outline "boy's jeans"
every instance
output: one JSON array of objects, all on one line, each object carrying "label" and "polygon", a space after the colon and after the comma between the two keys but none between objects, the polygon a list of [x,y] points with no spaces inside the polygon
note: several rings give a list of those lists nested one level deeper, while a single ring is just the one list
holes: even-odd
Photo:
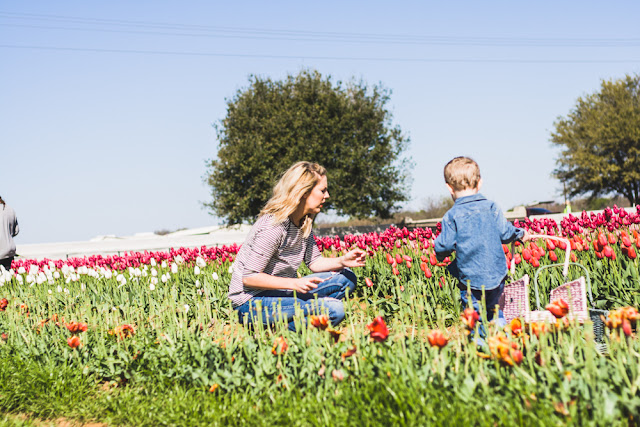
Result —
[{"label": "boy's jeans", "polygon": [[[495,321],[496,324],[501,327],[505,326],[506,324],[502,310],[499,310],[497,318],[495,318],[495,314],[496,306],[499,305],[499,300],[504,290],[504,282],[495,288],[490,290],[484,290],[485,305],[486,307],[486,316],[488,321]],[[461,289],[461,301],[464,308],[468,308],[470,300],[473,308],[482,316],[483,306],[482,301],[483,295],[483,291],[471,289],[470,297],[467,289]],[[479,329],[480,336],[485,337],[487,332],[481,323]]]},{"label": "boy's jeans", "polygon": [[[319,315],[325,313],[329,316],[332,325],[336,326],[345,318],[344,306],[342,301],[348,289],[350,294],[354,291],[357,279],[354,273],[347,268],[337,272],[327,272],[311,274],[305,277],[319,277],[326,280],[318,284],[318,288],[306,293],[296,293],[295,297],[290,291],[280,290],[272,290],[262,292],[235,309],[238,313],[240,322],[244,322],[245,314],[249,324],[259,321],[266,325],[272,324],[281,319],[288,323],[289,330],[296,331],[293,319],[297,306],[305,317],[312,315]],[[261,301],[261,309],[259,315],[256,302]]]}]

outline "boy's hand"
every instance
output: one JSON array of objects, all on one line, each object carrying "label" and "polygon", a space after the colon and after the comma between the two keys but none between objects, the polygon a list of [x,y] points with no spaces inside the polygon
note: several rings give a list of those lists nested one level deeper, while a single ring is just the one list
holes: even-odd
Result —
[{"label": "boy's hand", "polygon": [[519,240],[522,240],[522,242],[527,242],[525,241],[531,240],[531,234],[526,230],[524,230],[524,234],[523,237]]}]

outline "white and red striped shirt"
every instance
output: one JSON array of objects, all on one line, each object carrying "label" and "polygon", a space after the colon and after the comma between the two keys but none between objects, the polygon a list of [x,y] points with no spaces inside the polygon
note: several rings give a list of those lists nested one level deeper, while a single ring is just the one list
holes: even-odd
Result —
[{"label": "white and red striped shirt", "polygon": [[275,225],[272,215],[263,215],[255,223],[237,255],[234,265],[228,296],[234,307],[240,306],[264,290],[244,286],[242,279],[261,273],[284,278],[296,278],[298,269],[303,261],[309,266],[322,256],[317,246],[313,232],[305,239],[302,230],[288,219]]}]

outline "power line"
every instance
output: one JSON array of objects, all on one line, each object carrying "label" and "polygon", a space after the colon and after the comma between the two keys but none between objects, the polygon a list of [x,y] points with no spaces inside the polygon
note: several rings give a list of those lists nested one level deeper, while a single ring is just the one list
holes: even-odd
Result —
[{"label": "power line", "polygon": [[0,44],[0,48],[79,52],[112,53],[156,55],[194,56],[207,57],[224,57],[247,58],[278,59],[328,60],[353,61],[392,62],[413,62],[436,63],[516,63],[526,64],[535,63],[570,63],[631,63],[640,62],[640,59],[531,59],[497,58],[493,59],[487,58],[418,58],[386,57],[352,57],[328,56],[282,55],[225,53],[203,52],[169,51],[135,50],[90,48],[83,48],[52,46],[17,45]]},{"label": "power line", "polygon": [[[64,30],[114,32],[160,35],[171,35],[197,37],[256,38],[271,40],[283,40],[306,41],[400,44],[442,45],[510,47],[522,46],[533,47],[634,47],[640,45],[640,38],[543,38],[521,37],[478,37],[431,36],[389,34],[323,32],[256,28],[248,28],[165,23],[108,19],[71,17],[66,16],[0,12],[0,18],[15,20],[40,21],[93,26],[88,28],[76,27],[54,27],[20,24],[5,24],[5,26]],[[115,27],[128,27],[134,29],[112,29]],[[143,31],[139,29],[151,29],[164,31]],[[96,25],[112,27],[110,28],[95,28]],[[192,33],[176,33],[171,31],[186,31]]]}]

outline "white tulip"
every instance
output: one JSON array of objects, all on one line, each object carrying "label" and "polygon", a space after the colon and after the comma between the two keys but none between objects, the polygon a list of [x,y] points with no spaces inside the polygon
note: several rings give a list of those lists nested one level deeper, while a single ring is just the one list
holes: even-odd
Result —
[{"label": "white tulip", "polygon": [[195,275],[199,275],[200,273],[200,268],[196,265],[194,268],[194,273]]},{"label": "white tulip", "polygon": [[154,268],[151,269],[151,274],[153,277],[157,277],[158,274],[156,269]]},{"label": "white tulip", "polygon": [[216,281],[220,278],[219,277],[217,273],[215,272],[213,272],[212,275],[213,280]]},{"label": "white tulip", "polygon": [[150,260],[150,264],[153,268],[154,267],[157,265],[155,258],[151,257]]},{"label": "white tulip", "polygon": [[168,280],[165,274],[164,273],[161,277],[161,281],[164,283],[166,283]]},{"label": "white tulip", "polygon": [[162,269],[163,268],[167,268],[167,264],[168,265],[166,260],[163,260],[161,264]]},{"label": "white tulip", "polygon": [[59,279],[60,277],[60,273],[57,271],[56,270],[53,274],[53,278],[55,279]]},{"label": "white tulip", "polygon": [[184,305],[185,313],[189,311],[190,307],[188,304],[186,304]]},{"label": "white tulip", "polygon": [[25,274],[26,272],[25,268],[22,266],[21,265],[18,269],[18,273],[21,274]]},{"label": "white tulip", "polygon": [[56,289],[58,290],[56,291],[60,293],[61,292],[62,292],[63,289],[62,288],[59,284]]},{"label": "white tulip", "polygon": [[178,267],[176,263],[172,263],[171,268],[171,272],[174,274],[176,274],[178,270]]},{"label": "white tulip", "polygon": [[202,257],[198,256],[196,259],[196,265],[201,268],[205,267],[206,266],[206,262],[205,261]]}]

